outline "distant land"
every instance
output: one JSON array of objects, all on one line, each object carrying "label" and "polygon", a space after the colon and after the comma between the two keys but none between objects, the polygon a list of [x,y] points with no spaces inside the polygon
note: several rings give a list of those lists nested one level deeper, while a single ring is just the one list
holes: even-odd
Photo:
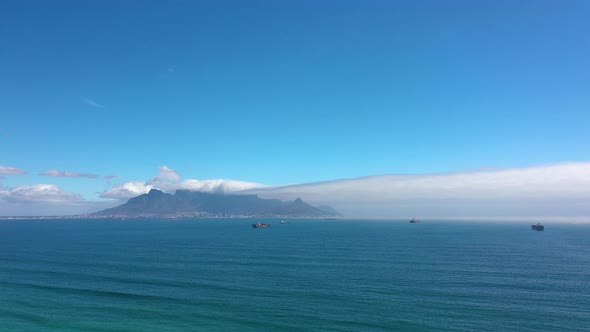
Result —
[{"label": "distant land", "polygon": [[89,218],[184,218],[199,217],[203,218],[224,217],[329,217],[342,216],[339,212],[328,206],[315,207],[298,198],[291,202],[286,202],[276,199],[264,199],[254,195],[241,195],[215,194],[182,190],[178,190],[173,194],[166,193],[152,188],[148,193],[129,199],[126,203],[119,206],[83,216]]}]

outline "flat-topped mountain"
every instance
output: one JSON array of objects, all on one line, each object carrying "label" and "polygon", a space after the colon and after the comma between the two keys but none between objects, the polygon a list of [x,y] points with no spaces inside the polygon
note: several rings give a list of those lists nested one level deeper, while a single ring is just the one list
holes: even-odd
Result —
[{"label": "flat-topped mountain", "polygon": [[276,217],[324,217],[341,215],[336,211],[329,207],[318,208],[308,204],[299,198],[291,202],[286,202],[276,199],[264,199],[254,195],[235,195],[215,194],[178,190],[173,195],[152,188],[149,193],[129,199],[127,203],[92,214],[92,216],[99,217],[202,217],[229,216]]}]

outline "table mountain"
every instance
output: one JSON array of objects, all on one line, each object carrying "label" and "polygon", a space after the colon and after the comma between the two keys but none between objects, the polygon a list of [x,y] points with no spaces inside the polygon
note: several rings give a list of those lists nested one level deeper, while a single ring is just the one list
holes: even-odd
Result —
[{"label": "table mountain", "polygon": [[340,215],[337,211],[323,207],[322,209],[309,205],[299,198],[291,202],[286,202],[276,199],[264,199],[254,195],[238,195],[216,194],[178,190],[173,195],[152,188],[148,193],[129,199],[127,203],[92,214],[96,217],[192,217],[247,216],[258,217],[324,217]]}]

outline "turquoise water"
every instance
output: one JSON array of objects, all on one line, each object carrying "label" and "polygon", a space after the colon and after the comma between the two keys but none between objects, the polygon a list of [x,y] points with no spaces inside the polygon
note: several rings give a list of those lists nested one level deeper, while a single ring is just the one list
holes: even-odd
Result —
[{"label": "turquoise water", "polygon": [[292,224],[280,225],[276,219],[270,229],[252,229],[248,219],[214,220],[129,220],[125,221],[101,220],[0,221],[0,331],[406,331],[590,331],[590,225],[546,225],[546,232],[531,232],[529,223],[407,222],[293,220]]}]

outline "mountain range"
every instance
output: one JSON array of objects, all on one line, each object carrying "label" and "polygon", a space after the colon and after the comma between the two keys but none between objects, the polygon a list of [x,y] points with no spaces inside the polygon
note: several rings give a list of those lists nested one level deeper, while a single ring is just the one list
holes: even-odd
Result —
[{"label": "mountain range", "polygon": [[130,218],[147,217],[332,217],[341,215],[337,211],[328,206],[315,207],[298,198],[291,202],[286,202],[276,199],[264,199],[254,195],[241,195],[215,194],[182,190],[178,190],[173,194],[166,193],[152,188],[148,193],[130,199],[124,204],[89,215],[93,217],[126,217]]}]

